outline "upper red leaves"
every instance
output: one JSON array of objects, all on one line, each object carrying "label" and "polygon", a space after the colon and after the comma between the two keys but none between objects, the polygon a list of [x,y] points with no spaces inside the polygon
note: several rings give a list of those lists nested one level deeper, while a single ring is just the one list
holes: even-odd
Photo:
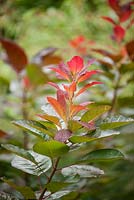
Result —
[{"label": "upper red leaves", "polygon": [[84,63],[82,58],[78,56],[75,56],[68,62],[67,63],[70,69],[70,72],[74,75],[75,75],[80,71],[83,69],[84,65]]},{"label": "upper red leaves", "polygon": [[[57,113],[63,120],[66,123],[74,117],[79,112],[86,109],[87,103],[78,105],[74,104],[74,98],[83,93],[87,89],[92,86],[97,84],[101,84],[101,82],[99,82],[95,81],[85,85],[85,86],[78,91],[77,90],[77,85],[82,82],[89,79],[91,76],[95,74],[101,72],[98,70],[87,71],[86,67],[84,67],[84,62],[82,58],[78,56],[74,56],[68,63],[67,61],[67,65],[61,65],[56,68],[53,68],[51,69],[58,73],[59,78],[64,78],[62,79],[68,80],[69,84],[68,85],[62,84],[63,88],[61,89],[57,84],[50,82],[48,83],[52,86],[57,89],[57,98],[55,99],[51,97],[47,97],[48,102],[49,102]],[[93,63],[93,60],[90,60],[89,65]]]}]

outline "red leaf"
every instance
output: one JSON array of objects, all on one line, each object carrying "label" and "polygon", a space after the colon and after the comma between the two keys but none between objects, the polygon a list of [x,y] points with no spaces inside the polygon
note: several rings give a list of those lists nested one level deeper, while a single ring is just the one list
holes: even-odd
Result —
[{"label": "red leaf", "polygon": [[91,76],[95,74],[100,73],[100,71],[98,70],[91,70],[93,71],[89,71],[82,75],[78,78],[78,83],[82,82],[86,80],[91,77]]},{"label": "red leaf", "polygon": [[132,9],[131,6],[132,2],[128,2],[130,3],[126,3],[126,4],[121,6],[121,9],[119,19],[120,17],[120,22],[124,22],[129,19],[132,13]]},{"label": "red leaf", "polygon": [[121,42],[125,36],[125,29],[122,27],[118,25],[114,27],[114,37],[117,42]]},{"label": "red leaf", "polygon": [[68,63],[67,61],[68,67],[69,65],[70,70],[74,76],[75,74],[76,76],[76,73],[81,71],[83,69],[84,65],[83,59],[82,58],[78,56],[74,56]]},{"label": "red leaf", "polygon": [[103,19],[113,24],[114,25],[116,25],[116,22],[111,18],[106,16],[102,16],[102,20]]},{"label": "red leaf", "polygon": [[85,92],[85,90],[94,85],[100,84],[104,84],[101,82],[94,81],[96,82],[92,82],[86,85],[81,89],[79,91],[76,95],[76,97],[84,92]]},{"label": "red leaf", "polygon": [[62,129],[58,131],[55,136],[54,139],[61,142],[65,142],[69,139],[72,134],[72,132],[67,129]]},{"label": "red leaf", "polygon": [[70,81],[70,80],[67,74],[58,68],[54,68],[52,67],[51,69],[56,72],[64,79]]},{"label": "red leaf", "polygon": [[52,82],[48,82],[48,84],[56,88],[56,89],[60,89],[58,85],[57,84]]},{"label": "red leaf", "polygon": [[27,56],[24,51],[19,45],[14,42],[10,40],[4,39],[0,39],[0,41],[2,45],[2,46],[4,49],[6,51],[8,64],[10,64],[17,73],[21,72],[21,70],[25,68],[25,67],[28,63],[28,59]]},{"label": "red leaf", "polygon": [[109,5],[115,12],[119,12],[120,8],[119,4],[119,0],[108,0]]},{"label": "red leaf", "polygon": [[61,118],[65,120],[65,114],[59,102],[55,99],[51,97],[47,97],[48,102],[49,102],[57,113]]}]

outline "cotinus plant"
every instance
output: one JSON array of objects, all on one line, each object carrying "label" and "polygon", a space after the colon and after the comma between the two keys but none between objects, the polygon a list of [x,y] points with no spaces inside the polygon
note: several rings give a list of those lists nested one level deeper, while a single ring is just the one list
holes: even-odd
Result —
[{"label": "cotinus plant", "polygon": [[[87,89],[95,85],[103,83],[96,81],[90,81],[91,77],[100,73],[100,70],[94,70],[88,71],[89,66],[85,67],[83,59],[79,56],[75,56],[66,64],[62,64],[57,67],[51,67],[52,71],[56,72],[57,76],[60,80],[60,85],[49,81],[49,85],[55,88],[57,92],[55,98],[50,96],[46,97],[49,104],[53,110],[53,115],[47,111],[42,114],[38,114],[39,120],[19,120],[12,122],[16,125],[22,128],[28,133],[32,134],[38,137],[35,144],[33,146],[32,150],[26,150],[10,144],[3,144],[2,146],[6,149],[16,154],[11,163],[13,167],[17,168],[27,173],[41,178],[42,187],[38,186],[38,180],[37,183],[37,191],[33,191],[32,187],[28,186],[19,186],[9,180],[2,179],[12,187],[20,192],[24,199],[37,199],[41,200],[46,199],[58,199],[67,198],[78,199],[90,178],[104,175],[104,171],[97,166],[96,162],[101,160],[101,161],[118,159],[122,159],[124,156],[119,150],[113,149],[105,149],[107,148],[99,149],[93,148],[93,144],[98,140],[100,141],[106,137],[119,134],[119,133],[115,128],[125,125],[133,121],[132,119],[108,117],[105,119],[100,116],[110,110],[110,106],[106,105],[101,105],[91,102],[85,102],[83,97],[82,102],[78,103],[78,97],[83,95]],[[88,65],[92,64],[93,60],[90,60]],[[89,144],[93,143],[92,148]],[[61,78],[63,82],[61,83]]]}]

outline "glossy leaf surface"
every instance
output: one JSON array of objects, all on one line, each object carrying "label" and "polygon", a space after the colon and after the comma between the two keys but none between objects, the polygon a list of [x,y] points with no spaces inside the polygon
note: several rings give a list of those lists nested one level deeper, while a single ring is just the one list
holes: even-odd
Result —
[{"label": "glossy leaf surface", "polygon": [[52,141],[40,142],[36,143],[33,148],[34,151],[40,154],[48,156],[54,158],[54,157],[58,157],[61,156],[69,151],[69,147],[63,143],[59,142],[60,141],[50,140]]}]

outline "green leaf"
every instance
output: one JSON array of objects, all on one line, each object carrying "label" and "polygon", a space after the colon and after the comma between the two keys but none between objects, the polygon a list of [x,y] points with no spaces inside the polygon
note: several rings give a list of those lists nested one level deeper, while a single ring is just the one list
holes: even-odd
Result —
[{"label": "green leaf", "polygon": [[119,150],[115,149],[99,149],[101,150],[96,150],[89,153],[84,156],[82,160],[88,162],[104,161],[107,160],[114,160],[123,159],[124,157],[124,156]]},{"label": "green leaf", "polygon": [[129,71],[134,72],[134,62],[130,62],[132,63],[122,64],[120,70],[121,73],[129,72],[131,72]]},{"label": "green leaf", "polygon": [[53,158],[54,157],[56,157],[61,156],[69,151],[69,147],[63,143],[59,142],[60,141],[50,140],[52,141],[40,142],[36,143],[33,148],[35,152],[39,153],[40,154],[46,155]]},{"label": "green leaf", "polygon": [[64,196],[70,193],[72,191],[68,190],[61,190],[63,191],[59,191],[55,193],[50,196],[49,200],[59,199]]},{"label": "green leaf", "polygon": [[[32,120],[17,120],[12,122],[14,123],[14,124],[24,129],[25,130],[30,131],[30,133],[32,133],[34,135],[44,139],[45,139],[47,134],[48,135],[51,137],[54,137],[54,133],[52,131],[50,132],[48,128],[44,126],[39,122]],[[44,123],[43,121],[42,123]]]},{"label": "green leaf", "polygon": [[81,121],[87,122],[95,120],[103,114],[109,110],[110,110],[111,107],[108,105],[103,105],[93,104],[87,107],[90,109],[85,113],[84,114],[81,118]]},{"label": "green leaf", "polygon": [[78,122],[74,120],[70,120],[68,123],[69,129],[70,130],[73,132],[75,132],[81,128],[82,126],[82,125],[78,123]]},{"label": "green leaf", "polygon": [[52,165],[51,159],[48,157],[47,156],[43,156],[34,152],[30,150],[27,151],[16,146],[8,144],[3,145],[1,146],[8,150],[16,154],[18,156],[15,156],[11,163],[13,167],[14,167],[23,171],[30,174],[39,176],[47,171]]},{"label": "green leaf", "polygon": [[21,157],[29,160],[35,163],[36,163],[35,159],[34,158],[29,152],[30,151],[23,150],[25,149],[20,148],[17,146],[10,144],[1,144],[2,147],[12,152]]},{"label": "green leaf", "polygon": [[62,169],[62,174],[65,176],[72,176],[79,175],[79,176],[84,178],[87,177],[85,178],[92,177],[97,177],[99,175],[103,175],[104,173],[104,171],[99,169],[100,168],[93,167],[95,166],[85,165],[73,165]]},{"label": "green leaf", "polygon": [[46,75],[38,65],[34,64],[29,64],[26,69],[27,71],[28,76],[32,84],[36,86],[39,85],[46,84],[49,80],[48,76]]},{"label": "green leaf", "polygon": [[104,122],[100,124],[100,128],[104,130],[117,128],[131,123],[134,122],[134,119],[125,117],[120,115],[121,116],[113,116],[106,118]]},{"label": "green leaf", "polygon": [[69,138],[69,142],[70,141],[73,143],[77,143],[90,142],[95,140],[98,138],[93,138],[86,136],[71,136],[73,137]]},{"label": "green leaf", "polygon": [[28,200],[29,199],[36,199],[36,197],[33,191],[30,187],[24,186],[18,186],[11,181],[10,180],[2,179],[3,181],[9,185],[14,189],[20,192],[24,197],[24,198]]},{"label": "green leaf", "polygon": [[58,191],[70,185],[70,183],[62,182],[51,182],[47,184],[44,186],[48,189],[47,190],[52,192],[53,193]]},{"label": "green leaf", "polygon": [[121,134],[120,133],[119,131],[111,130],[107,130],[103,131],[99,129],[97,129],[96,134],[95,132],[94,137],[90,137],[86,135],[84,136],[73,136],[69,138],[69,141],[73,143],[79,143],[90,142],[102,139],[108,137],[115,135]]}]

